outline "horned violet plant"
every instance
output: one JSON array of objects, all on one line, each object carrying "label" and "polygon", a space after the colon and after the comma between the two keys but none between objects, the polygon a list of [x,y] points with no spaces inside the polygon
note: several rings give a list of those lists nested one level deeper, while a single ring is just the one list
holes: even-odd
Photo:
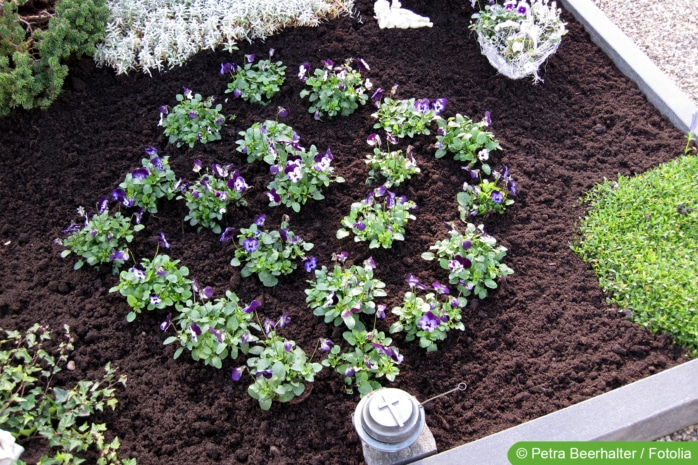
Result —
[{"label": "horned violet plant", "polygon": [[[202,172],[198,180],[190,184],[181,186],[181,192],[176,199],[184,199],[189,210],[184,219],[200,231],[202,227],[210,229],[217,234],[221,233],[220,223],[227,210],[228,204],[233,203],[240,206],[247,206],[246,201],[242,198],[249,188],[244,178],[239,174],[238,170],[234,170],[232,164],[225,166],[213,163],[210,171]],[[194,164],[193,171],[197,173],[201,172],[202,164],[197,159]]]},{"label": "horned violet plant", "polygon": [[83,225],[73,223],[63,232],[69,236],[61,240],[57,238],[56,242],[64,246],[65,250],[61,254],[62,259],[73,253],[81,257],[74,266],[75,270],[79,269],[86,263],[92,266],[96,266],[105,263],[111,263],[114,274],[130,258],[125,245],[133,240],[133,233],[141,230],[145,227],[141,224],[131,225],[130,217],[125,217],[118,211],[112,216],[109,211],[107,198],[103,197],[98,204],[98,213],[91,214],[82,207],[77,208],[78,215],[83,218]]},{"label": "horned violet plant", "polygon": [[176,176],[169,164],[169,157],[159,157],[155,147],[149,147],[144,150],[149,157],[141,159],[141,167],[127,174],[124,181],[112,193],[113,199],[127,207],[139,207],[150,213],[157,213],[157,201],[164,197],[171,201],[175,194],[173,187],[176,182]]},{"label": "horned violet plant", "polygon": [[314,70],[312,75],[309,75],[310,66],[307,62],[300,65],[298,76],[305,83],[308,88],[301,90],[300,98],[308,97],[310,105],[309,112],[314,114],[315,119],[319,120],[326,116],[333,119],[336,115],[347,116],[351,114],[361,105],[365,105],[368,100],[367,93],[372,87],[369,79],[364,80],[360,71],[369,69],[367,63],[361,59],[348,58],[343,64],[335,64],[331,59],[321,60],[323,66]]},{"label": "horned violet plant", "polygon": [[247,155],[247,162],[251,163],[257,160],[262,160],[270,165],[276,164],[278,159],[286,159],[289,153],[294,153],[302,149],[299,144],[300,138],[293,128],[283,123],[271,120],[253,123],[247,130],[239,132],[241,138],[236,141],[237,146],[237,151]]},{"label": "horned violet plant", "polygon": [[281,61],[271,62],[274,52],[273,48],[269,50],[269,59],[255,61],[255,54],[245,55],[244,65],[240,66],[234,63],[222,63],[220,73],[224,75],[228,74],[232,76],[232,81],[228,83],[225,93],[232,93],[234,97],[241,98],[247,102],[255,104],[268,105],[272,97],[278,93],[285,80],[285,72],[286,68]]},{"label": "horned violet plant", "polygon": [[466,116],[458,114],[445,120],[441,119],[437,121],[438,126],[435,158],[442,158],[448,153],[452,154],[455,160],[465,162],[471,168],[478,166],[487,176],[492,172],[489,164],[490,152],[501,149],[499,142],[494,138],[494,134],[484,129],[491,124],[490,112],[486,112],[482,121],[476,123]]},{"label": "horned violet plant", "polygon": [[404,296],[402,305],[394,307],[391,312],[398,316],[398,320],[391,325],[390,333],[406,332],[405,341],[411,341],[417,339],[420,346],[428,352],[437,351],[437,342],[445,340],[449,331],[455,329],[464,331],[464,326],[461,320],[461,313],[467,302],[465,298],[452,296],[448,287],[436,282],[432,283],[433,292],[429,292],[423,297],[418,295],[418,290],[425,291],[429,288],[423,284],[413,275],[408,275],[406,280],[410,289]]},{"label": "horned violet plant", "polygon": [[428,99],[418,99],[413,98],[401,100],[394,99],[390,96],[384,98],[382,89],[378,89],[372,96],[373,104],[379,108],[372,116],[378,120],[373,127],[377,129],[382,129],[390,133],[397,138],[412,137],[416,134],[429,135],[432,122],[439,118],[439,114],[443,112],[447,104],[447,98],[440,98],[432,101]]},{"label": "horned violet plant", "polygon": [[197,141],[203,144],[221,139],[220,130],[227,119],[232,120],[236,115],[225,116],[221,113],[222,107],[221,103],[214,106],[215,98],[211,96],[205,99],[198,93],[194,94],[190,89],[183,87],[183,94],[177,94],[176,99],[179,103],[170,109],[166,106],[159,107],[160,115],[159,126],[164,127],[164,134],[169,137],[169,143],[174,143],[178,147],[186,143],[192,149]]},{"label": "horned violet plant", "polygon": [[502,262],[507,250],[505,247],[496,244],[496,239],[485,232],[483,227],[468,223],[464,232],[459,231],[454,223],[449,223],[448,239],[438,241],[429,248],[435,252],[423,252],[422,258],[429,261],[436,259],[441,267],[449,272],[449,283],[455,285],[461,296],[474,295],[482,300],[487,296],[489,291],[498,287],[496,280],[513,274],[513,270]]},{"label": "horned violet plant", "polygon": [[509,196],[515,196],[517,192],[516,181],[511,177],[507,166],[505,164],[503,173],[494,169],[489,177],[483,177],[479,170],[466,168],[469,173],[472,184],[466,180],[463,185],[463,190],[457,194],[458,208],[462,222],[466,222],[476,216],[481,216],[491,212],[503,213],[515,201]]},{"label": "horned violet plant", "polygon": [[409,211],[417,208],[416,204],[403,196],[398,197],[395,193],[388,190],[383,186],[373,189],[363,201],[352,203],[350,214],[343,218],[341,223],[343,227],[338,230],[336,236],[339,240],[353,233],[356,242],[369,241],[369,248],[376,248],[380,247],[391,248],[393,241],[398,240],[404,240],[405,227],[408,221],[417,218]]},{"label": "horned violet plant", "polygon": [[[230,263],[234,267],[243,266],[241,273],[242,277],[247,277],[255,273],[266,287],[274,287],[278,281],[278,276],[290,274],[295,270],[298,261],[305,260],[305,253],[313,248],[313,244],[304,240],[288,229],[290,219],[285,215],[278,230],[272,230],[262,229],[266,219],[265,215],[259,215],[248,228],[242,228],[237,236],[235,254]],[[233,232],[228,228],[221,237],[221,241],[226,242],[232,240]]]},{"label": "horned violet plant", "polygon": [[371,184],[375,182],[382,181],[382,185],[388,188],[398,186],[415,175],[421,172],[414,157],[412,145],[408,146],[404,152],[400,149],[396,150],[391,150],[390,144],[397,145],[397,140],[391,133],[387,133],[386,137],[388,140],[387,151],[382,151],[380,135],[374,133],[370,135],[367,140],[368,144],[373,147],[373,155],[369,154],[365,160],[370,169],[366,184]]}]

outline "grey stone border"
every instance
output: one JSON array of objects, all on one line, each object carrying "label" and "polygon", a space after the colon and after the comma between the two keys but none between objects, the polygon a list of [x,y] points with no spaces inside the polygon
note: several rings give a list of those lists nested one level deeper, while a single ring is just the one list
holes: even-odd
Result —
[{"label": "grey stone border", "polygon": [[698,358],[662,372],[593,398],[493,435],[417,461],[412,465],[508,465],[507,452],[512,445],[520,441],[646,441],[653,440],[698,422]]},{"label": "grey stone border", "polygon": [[589,34],[592,41],[607,54],[623,74],[635,82],[651,104],[670,120],[672,124],[687,135],[693,115],[698,109],[686,93],[679,89],[673,81],[651,61],[647,55],[628,37],[590,0],[559,0],[562,4],[584,27]]},{"label": "grey stone border", "polygon": [[[415,462],[414,465],[458,465],[471,464],[508,465],[507,452],[512,445],[520,441],[647,441],[656,439],[698,422],[698,359],[686,363],[599,396],[501,432]],[[590,0],[559,0],[563,5],[585,28],[594,43],[607,54],[623,74],[635,82],[650,102],[682,132],[688,133],[693,115],[698,109],[687,95],[664,73]]]}]

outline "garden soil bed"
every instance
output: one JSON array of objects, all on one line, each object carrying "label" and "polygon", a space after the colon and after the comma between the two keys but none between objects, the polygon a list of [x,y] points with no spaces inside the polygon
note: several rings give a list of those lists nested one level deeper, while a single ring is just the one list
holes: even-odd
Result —
[{"label": "garden soil bed", "polygon": [[[304,60],[317,67],[322,59],[364,58],[371,67],[367,75],[375,85],[388,89],[399,82],[398,98],[449,98],[445,117],[460,113],[478,120],[490,110],[493,131],[504,149],[494,157],[518,180],[519,194],[507,212],[479,220],[509,251],[504,261],[515,270],[488,299],[470,302],[464,312],[465,332],[452,332],[436,353],[427,353],[396,335],[395,342],[405,356],[395,386],[423,400],[467,382],[468,389],[427,404],[427,422],[442,451],[533,419],[669,368],[687,360],[668,338],[644,331],[607,303],[591,270],[569,249],[584,209],[579,200],[596,183],[621,174],[634,175],[678,156],[686,140],[613,65],[569,14],[563,13],[570,32],[540,74],[546,82],[514,81],[498,75],[481,54],[468,26],[472,12],[467,1],[403,1],[404,6],[432,18],[433,29],[380,31],[373,19],[373,1],[357,1],[359,16],[341,18],[314,28],[290,29],[263,42],[241,43],[239,53],[201,52],[188,65],[159,74],[118,76],[86,59],[73,63],[62,97],[47,111],[16,112],[0,121],[0,328],[25,329],[37,322],[50,325],[56,333],[67,323],[75,334],[74,371],[61,374],[65,386],[85,377],[97,378],[108,361],[129,378],[127,387],[117,391],[118,409],[98,416],[121,441],[121,455],[136,457],[140,464],[357,464],[363,461],[360,444],[349,420],[359,398],[345,393],[342,377],[326,368],[318,377],[310,397],[297,404],[277,404],[265,412],[246,393],[247,383],[231,381],[231,368],[244,362],[228,360],[221,371],[193,361],[185,354],[177,361],[158,326],[168,311],[148,312],[127,324],[128,305],[121,296],[107,292],[117,281],[108,268],[73,270],[75,258],[60,259],[61,246],[54,243],[82,205],[90,209],[140,163],[145,147],[156,146],[180,176],[191,176],[192,161],[233,163],[254,188],[248,195],[249,208],[230,208],[224,225],[246,228],[259,212],[268,214],[267,225],[278,225],[283,214],[291,213],[291,229],[312,243],[320,264],[331,266],[331,253],[345,250],[354,264],[372,256],[377,264],[376,276],[387,284],[388,309],[402,301],[406,274],[415,273],[423,282],[448,281],[444,271],[419,257],[437,239],[446,238],[445,222],[459,219],[455,197],[466,177],[456,161],[433,158],[433,134],[412,139],[422,173],[395,191],[418,202],[417,220],[407,226],[406,240],[387,250],[369,250],[366,244],[334,236],[351,203],[367,195],[366,138],[373,130],[370,104],[349,117],[323,122],[314,121],[299,93],[303,86],[294,74]],[[305,306],[306,272],[299,269],[272,288],[264,288],[256,278],[241,279],[239,270],[228,265],[234,249],[208,230],[200,233],[182,221],[187,209],[182,201],[170,201],[149,217],[131,247],[138,258],[153,256],[157,243],[153,237],[163,231],[172,245],[168,253],[190,269],[192,277],[215,288],[217,298],[230,288],[244,300],[263,299],[261,314],[274,318],[289,312],[293,323],[282,331],[310,353],[321,336],[341,342],[341,330],[326,325]],[[257,121],[275,118],[277,105],[291,110],[284,122],[299,132],[303,145],[333,150],[336,169],[348,182],[326,189],[326,201],[308,203],[299,214],[269,206],[264,193],[270,178],[263,164],[248,165],[236,148],[237,133]],[[183,86],[219,98],[225,113],[238,116],[224,128],[222,141],[188,149],[170,146],[157,125],[159,105],[173,105]],[[244,53],[265,54],[271,46],[288,67],[284,88],[269,107],[252,106],[223,94],[227,82],[219,73],[220,62],[241,61]],[[24,458],[36,458],[38,446],[30,446]],[[394,315],[378,325],[386,331]]]}]

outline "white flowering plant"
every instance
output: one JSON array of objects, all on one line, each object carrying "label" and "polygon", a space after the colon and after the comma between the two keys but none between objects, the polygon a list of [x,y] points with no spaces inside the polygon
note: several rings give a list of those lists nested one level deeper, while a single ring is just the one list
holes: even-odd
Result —
[{"label": "white flowering plant", "polygon": [[394,240],[404,241],[405,227],[409,220],[413,220],[417,218],[409,211],[417,208],[416,203],[408,200],[405,196],[398,197],[395,193],[387,190],[384,185],[372,190],[364,200],[352,204],[350,214],[344,217],[341,222],[342,226],[336,233],[337,239],[343,239],[353,233],[355,242],[369,241],[369,248],[391,248]]},{"label": "white flowering plant", "polygon": [[465,329],[461,319],[461,313],[467,302],[464,297],[451,297],[449,288],[437,282],[432,283],[432,287],[435,292],[428,292],[423,298],[416,293],[420,290],[425,291],[429,288],[420,282],[415,276],[410,274],[406,278],[410,290],[405,293],[402,305],[394,307],[391,312],[398,316],[398,320],[391,325],[389,333],[406,332],[405,341],[410,341],[418,339],[420,347],[424,348],[428,352],[433,352],[437,350],[437,342],[445,340],[449,331],[456,329],[461,331]]},{"label": "white flowering plant", "polygon": [[162,344],[167,345],[178,342],[179,346],[174,353],[174,358],[178,359],[186,348],[194,361],[203,361],[205,365],[221,369],[223,360],[228,358],[237,359],[240,352],[247,354],[253,342],[258,340],[251,330],[261,331],[260,327],[254,322],[255,310],[260,303],[254,300],[244,307],[240,303],[238,296],[230,291],[226,291],[225,297],[211,300],[214,291],[209,286],[196,292],[199,298],[187,299],[177,305],[177,314],[173,318],[171,312],[159,327],[165,333],[172,327],[176,334],[165,339]]},{"label": "white flowering plant", "polygon": [[[503,5],[497,4],[488,4],[474,14],[470,29],[476,32],[482,52],[499,72],[512,79],[518,79],[532,75],[535,82],[541,81],[537,71],[542,63],[557,50],[562,38],[567,32],[565,24],[560,18],[560,9],[551,0],[506,0]],[[471,1],[474,7],[475,1]]]},{"label": "white flowering plant", "polygon": [[245,64],[241,66],[234,63],[222,63],[220,73],[224,75],[228,74],[232,76],[232,81],[228,83],[225,93],[232,93],[235,98],[240,98],[247,102],[255,104],[268,105],[272,97],[278,93],[285,80],[285,72],[286,68],[281,61],[272,62],[271,58],[274,53],[274,49],[270,49],[269,54],[270,59],[255,61],[255,54],[245,55]]},{"label": "white flowering plant", "polygon": [[[289,218],[285,214],[278,230],[272,230],[262,229],[266,219],[265,215],[259,214],[249,228],[241,228],[239,233],[234,256],[230,262],[231,266],[238,267],[242,266],[241,277],[247,277],[255,273],[266,287],[274,287],[278,282],[278,276],[290,274],[296,269],[297,261],[305,261],[307,252],[315,246],[288,229]],[[226,242],[233,240],[233,233],[232,228],[228,228],[221,236],[221,241]]]},{"label": "white flowering plant", "polygon": [[488,291],[498,287],[496,280],[513,274],[513,270],[502,262],[507,252],[506,248],[496,243],[496,239],[485,232],[483,227],[467,222],[465,232],[460,232],[454,224],[449,223],[449,238],[437,241],[429,248],[435,252],[424,252],[421,257],[428,261],[437,260],[441,268],[449,272],[449,283],[456,286],[460,296],[466,297],[472,295],[482,299],[488,296]]},{"label": "white flowering plant", "polygon": [[[198,93],[194,94],[190,89],[183,87],[183,94],[177,94],[176,99],[179,103],[170,109],[166,106],[159,106],[160,116],[159,126],[164,127],[164,133],[169,139],[169,143],[174,143],[178,147],[186,143],[192,149],[197,141],[203,144],[221,139],[220,131],[226,120],[226,116],[221,113],[222,105],[217,103],[214,107],[215,99],[212,95],[205,99]],[[231,120],[235,118],[235,115],[229,115],[227,119]]]},{"label": "white flowering plant", "polygon": [[[199,180],[187,185],[182,185],[178,199],[184,199],[189,210],[184,220],[197,227],[197,231],[206,228],[211,229],[215,234],[220,234],[222,229],[220,224],[230,202],[242,206],[247,206],[243,196],[250,187],[236,169],[234,170],[232,164],[224,166],[217,164],[212,164],[211,170],[201,173]],[[201,172],[202,164],[197,159],[194,164],[193,171],[197,173]]]},{"label": "white flowering plant", "polygon": [[[169,307],[185,301],[192,296],[191,286],[193,281],[188,278],[189,272],[187,266],[179,266],[179,260],[173,260],[167,255],[157,254],[153,259],[142,259],[140,263],[127,270],[121,270],[119,284],[111,288],[109,292],[118,292],[127,299],[128,304],[132,310],[128,313],[126,318],[128,322],[134,321],[137,315],[145,309],[150,311]],[[162,234],[161,241],[167,244]]]},{"label": "white flowering plant", "polygon": [[[301,149],[299,142],[300,138],[293,128],[283,123],[271,120],[267,120],[263,122],[254,122],[247,130],[237,133],[242,137],[236,141],[238,152],[247,155],[247,162],[251,163],[257,160],[265,162],[270,165],[276,164],[279,158],[286,159],[288,155],[293,153]],[[282,115],[285,110],[283,108],[279,111]]]},{"label": "white flowering plant", "polygon": [[275,176],[273,180],[267,187],[267,196],[271,206],[285,205],[297,213],[309,199],[320,200],[325,199],[321,188],[328,187],[332,182],[341,183],[345,181],[343,177],[337,176],[331,164],[334,157],[330,149],[321,154],[313,144],[308,151],[287,148],[285,153],[277,152],[277,163],[270,166],[270,172]]},{"label": "white flowering plant", "polygon": [[465,168],[470,174],[472,183],[464,182],[462,191],[457,194],[458,208],[461,220],[466,223],[475,216],[481,216],[491,212],[503,213],[514,201],[511,197],[517,194],[516,182],[509,173],[508,168],[505,164],[503,172],[493,170],[490,177],[482,177],[480,170]]},{"label": "white flowering plant", "polygon": [[437,122],[438,126],[435,158],[442,158],[448,153],[452,154],[455,160],[467,163],[467,167],[471,168],[479,165],[483,172],[488,175],[492,172],[488,162],[491,151],[502,149],[499,143],[495,138],[494,134],[486,129],[491,123],[490,113],[486,112],[482,121],[474,122],[469,117],[458,114],[445,120],[440,118]]},{"label": "white flowering plant", "polygon": [[368,155],[365,161],[369,168],[369,174],[366,183],[371,184],[379,181],[387,188],[398,186],[415,175],[421,172],[413,153],[413,148],[410,144],[405,151],[400,149],[396,150],[391,150],[390,144],[396,145],[398,141],[391,133],[387,133],[386,136],[388,143],[386,152],[382,149],[380,137],[375,133],[368,136],[367,143],[374,148],[373,153]]},{"label": "white flowering plant", "polygon": [[[313,114],[316,120],[320,120],[326,116],[333,119],[336,115],[347,116],[351,114],[361,105],[365,105],[368,100],[367,91],[371,90],[372,86],[369,79],[363,79],[360,71],[370,69],[363,59],[348,58],[343,64],[335,64],[331,59],[321,60],[323,66],[314,70],[312,75],[309,75],[310,64],[306,63],[300,64],[298,76],[309,88],[303,89],[300,93],[301,98],[308,97],[310,105],[309,112]],[[356,69],[352,66],[356,64]]]},{"label": "white flowering plant", "polygon": [[150,213],[157,213],[157,203],[159,199],[164,198],[171,200],[175,194],[173,187],[176,181],[176,176],[169,164],[169,157],[159,157],[155,147],[147,147],[145,151],[149,158],[142,158],[141,167],[127,174],[124,180],[112,193],[113,198],[127,208],[138,207]]}]

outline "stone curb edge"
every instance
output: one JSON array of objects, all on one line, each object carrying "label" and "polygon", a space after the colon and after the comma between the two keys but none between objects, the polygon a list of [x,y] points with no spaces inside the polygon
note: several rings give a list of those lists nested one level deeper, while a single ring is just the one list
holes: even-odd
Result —
[{"label": "stone curb edge", "polygon": [[698,111],[698,107],[687,94],[680,90],[672,80],[652,62],[646,54],[627,36],[590,0],[559,0],[562,4],[584,27],[589,34],[592,41],[607,54],[623,74],[635,82],[651,104],[657,108],[671,123],[685,134],[688,133],[693,114]]},{"label": "stone curb edge", "polygon": [[698,358],[614,390],[509,429],[417,461],[412,465],[458,465],[471,464],[508,465],[507,452],[512,445],[520,441],[648,441],[653,440],[698,422],[698,391],[695,387],[698,383]]}]

